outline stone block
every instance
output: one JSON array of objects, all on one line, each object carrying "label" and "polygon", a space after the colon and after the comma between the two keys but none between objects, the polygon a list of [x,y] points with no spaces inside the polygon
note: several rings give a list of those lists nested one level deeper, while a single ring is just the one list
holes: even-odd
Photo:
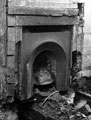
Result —
[{"label": "stone block", "polygon": [[7,83],[10,84],[15,84],[16,86],[17,82],[15,76],[10,75],[12,76],[7,77]]},{"label": "stone block", "polygon": [[6,85],[5,72],[3,67],[1,67],[5,65],[5,49],[7,48],[3,47],[6,45],[4,43],[6,39],[5,37],[6,31],[6,0],[0,0],[0,99],[5,98],[7,90],[6,89]]},{"label": "stone block", "polygon": [[15,85],[13,84],[7,84],[7,96],[13,96],[14,97]]},{"label": "stone block", "polygon": [[4,62],[3,54],[1,52],[0,54],[0,66],[2,66]]},{"label": "stone block", "polygon": [[6,62],[5,58],[5,54],[4,53],[5,49],[3,44],[0,44],[0,66],[4,66],[5,64],[5,60]]},{"label": "stone block", "polygon": [[69,8],[65,9],[66,8],[62,9],[59,9],[55,10],[57,9],[52,9],[49,7],[48,9],[44,8],[39,9],[41,8],[34,8],[19,6],[18,7],[16,6],[12,7],[11,6],[8,10],[8,13],[11,15],[17,15],[15,14],[20,15],[26,15],[24,14],[28,15],[32,14],[30,15],[41,15],[45,16],[43,15],[48,16],[48,15],[51,16],[63,16],[61,15],[68,16],[77,16],[79,11],[78,9],[71,8],[67,9]]},{"label": "stone block", "polygon": [[13,42],[15,42],[15,35],[16,29],[13,27],[8,27],[8,41]]},{"label": "stone block", "polygon": [[8,65],[7,72],[7,76],[12,76],[10,75],[15,76],[15,69],[13,67],[12,69],[10,65],[10,68]]},{"label": "stone block", "polygon": [[64,0],[66,1],[62,0],[56,0],[58,1],[54,0],[44,0],[46,1],[42,0],[8,0],[9,2],[8,1],[8,6],[21,6],[25,7],[28,6],[26,7],[39,8],[49,8],[47,7],[52,8],[56,9],[55,8],[57,9],[62,8],[77,8],[77,5],[75,1],[75,3],[71,0]]},{"label": "stone block", "polygon": [[16,27],[16,41],[14,42],[19,43],[17,42],[22,41],[22,27]]},{"label": "stone block", "polygon": [[7,55],[14,55],[15,53],[15,28],[14,27],[12,28],[9,27],[8,30],[8,35],[7,48]]},{"label": "stone block", "polygon": [[45,17],[43,16],[16,16],[16,25],[19,26],[24,26],[39,25],[71,25],[78,24],[78,18],[76,17],[68,17],[66,16],[62,17],[58,17],[54,18],[50,16]]},{"label": "stone block", "polygon": [[[8,26],[15,26],[15,16],[8,16]],[[11,29],[12,29],[12,28],[11,27]]]},{"label": "stone block", "polygon": [[15,53],[15,42],[13,41],[8,41],[7,46],[7,55],[14,55]]},{"label": "stone block", "polygon": [[7,56],[7,66],[11,68],[15,68],[15,56]]},{"label": "stone block", "polygon": [[4,70],[1,66],[0,68],[0,99],[1,99],[6,96],[6,91],[7,93],[6,87],[6,83]]}]

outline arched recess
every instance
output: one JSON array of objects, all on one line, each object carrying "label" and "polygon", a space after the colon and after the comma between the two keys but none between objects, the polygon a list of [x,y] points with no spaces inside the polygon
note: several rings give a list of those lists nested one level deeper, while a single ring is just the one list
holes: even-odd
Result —
[{"label": "arched recess", "polygon": [[[32,96],[33,90],[33,86],[34,80],[33,75],[34,73],[37,69],[37,67],[41,67],[42,65],[44,68],[43,64],[41,64],[41,62],[45,62],[44,64],[46,63],[47,59],[50,59],[51,60],[52,68],[53,66],[52,70],[55,71],[56,74],[55,79],[56,87],[58,91],[63,90],[65,89],[66,75],[67,72],[66,71],[67,65],[66,60],[67,62],[66,58],[66,55],[64,49],[56,43],[54,42],[47,42],[45,43],[44,43],[40,45],[32,52],[25,65],[25,69],[23,71],[23,77],[26,81],[27,79],[26,83],[27,87],[26,89],[27,95],[26,97],[28,98]],[[40,64],[40,65],[37,65],[37,63]],[[40,57],[41,59],[41,60],[39,59]]]}]

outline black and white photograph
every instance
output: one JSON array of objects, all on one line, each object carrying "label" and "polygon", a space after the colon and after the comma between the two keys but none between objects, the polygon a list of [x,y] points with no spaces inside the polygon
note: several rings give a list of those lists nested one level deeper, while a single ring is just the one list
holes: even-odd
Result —
[{"label": "black and white photograph", "polygon": [[91,0],[0,0],[0,120],[91,120]]}]

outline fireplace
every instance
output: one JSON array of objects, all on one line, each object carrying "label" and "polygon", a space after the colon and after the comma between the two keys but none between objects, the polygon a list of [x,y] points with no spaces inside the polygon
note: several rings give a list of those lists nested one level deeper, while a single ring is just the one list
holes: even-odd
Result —
[{"label": "fireplace", "polygon": [[[82,28],[79,24],[80,24],[80,15],[78,9],[79,11],[78,4],[73,2],[70,6],[67,2],[66,5],[60,2],[60,6],[62,4],[62,9],[59,5],[60,9],[56,7],[54,10],[54,5],[53,3],[53,7],[46,8],[45,5],[41,8],[35,6],[34,8],[26,6],[29,4],[23,5],[25,6],[20,5],[19,7],[18,3],[15,7],[9,6],[8,11],[8,16],[7,14],[8,22],[7,20],[8,26],[8,47],[7,45],[8,51],[8,55],[7,59],[8,58],[14,57],[13,58],[15,62],[11,70],[13,69],[15,73],[14,80],[16,81],[13,81],[17,89],[16,90],[16,95],[22,100],[27,99],[31,97],[35,94],[34,87],[36,85],[45,87],[46,84],[49,84],[54,83],[56,90],[60,91],[64,91],[68,89],[70,84],[70,74],[72,65],[71,60],[72,62],[72,51],[81,49],[79,48],[80,44],[82,40],[82,37],[80,33]],[[15,45],[15,47],[12,47],[11,43]],[[8,78],[9,80],[9,75]]]},{"label": "fireplace", "polygon": [[[17,58],[19,61],[19,56],[20,56],[21,62],[22,82],[23,93],[27,93],[30,98],[34,93],[33,90],[35,84],[38,84],[43,85],[48,84],[52,82],[54,82],[57,90],[62,91],[67,90],[68,86],[69,88],[70,80],[70,75],[71,57],[71,49],[72,31],[72,26],[70,25],[64,26],[66,25],[45,25],[47,26],[41,25],[43,26],[24,26],[22,32],[22,42],[17,43],[18,47],[18,51],[20,51],[20,54],[17,54]],[[45,78],[39,79],[42,81],[38,81],[38,76],[35,75],[40,71],[45,71],[49,73],[49,77],[50,79]],[[43,80],[46,79],[45,83],[43,83]],[[18,69],[19,67],[19,62],[18,63]],[[19,46],[21,43],[21,47]],[[48,78],[48,73],[47,76]]]}]

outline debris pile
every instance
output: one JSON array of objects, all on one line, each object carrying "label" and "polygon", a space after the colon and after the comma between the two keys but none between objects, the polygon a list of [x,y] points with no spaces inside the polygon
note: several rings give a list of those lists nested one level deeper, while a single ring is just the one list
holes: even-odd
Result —
[{"label": "debris pile", "polygon": [[[91,97],[87,98],[86,95],[85,95],[80,92],[76,93],[78,92],[73,91],[73,89],[68,91],[67,92],[62,94],[61,92],[57,91],[53,91],[50,93],[44,95],[46,96],[41,96],[43,95],[43,91],[41,94],[41,91],[33,96],[33,97],[27,100],[21,101],[18,100],[14,103],[9,104],[11,105],[6,105],[6,107],[0,111],[0,120],[91,120]],[[17,109],[16,107],[17,105]]]},{"label": "debris pile", "polygon": [[91,94],[91,77],[83,76],[84,77],[80,77],[78,74],[78,77],[73,80],[71,86],[76,90],[74,91],[79,91],[79,90],[86,93]]},{"label": "debris pile", "polygon": [[[51,118],[53,120],[90,120],[89,118],[91,115],[91,111],[89,110],[91,110],[90,106],[87,102],[86,100],[76,100],[76,102],[74,101],[75,95],[73,91],[70,95],[60,95],[60,94],[57,90],[56,92],[52,92],[54,93],[50,95],[46,98],[45,98],[44,102],[43,100],[41,100],[37,102],[32,106],[34,110],[40,113],[46,117],[44,118]],[[68,101],[71,100],[71,102]]]},{"label": "debris pile", "polygon": [[0,111],[0,120],[18,120],[18,116],[17,113],[10,110],[5,110],[7,111]]},{"label": "debris pile", "polygon": [[65,99],[57,92],[54,93],[56,94],[54,94],[48,98],[47,96],[48,99],[45,99],[47,100],[43,102],[41,101],[32,107],[37,111],[38,111],[44,115],[46,117],[47,117],[51,118],[55,120],[59,120],[63,119],[61,120],[69,119],[69,118],[72,114],[73,107],[69,105]]}]

